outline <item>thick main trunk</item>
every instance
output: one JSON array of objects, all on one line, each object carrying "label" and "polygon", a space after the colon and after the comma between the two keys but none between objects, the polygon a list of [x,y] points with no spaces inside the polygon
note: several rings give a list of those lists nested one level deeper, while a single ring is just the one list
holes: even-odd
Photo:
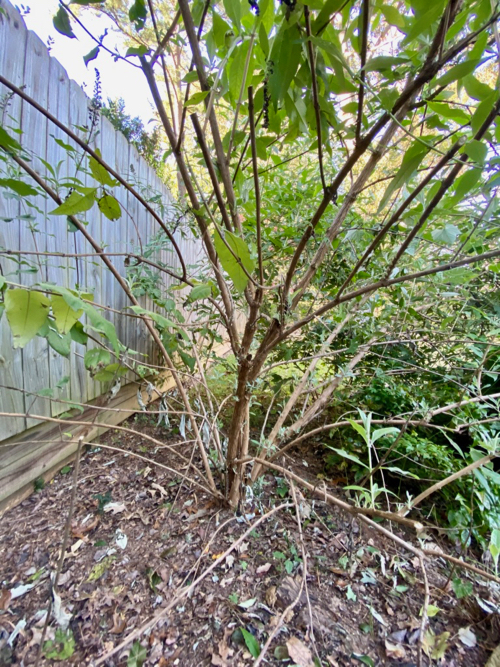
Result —
[{"label": "thick main trunk", "polygon": [[237,391],[234,404],[234,409],[229,430],[227,458],[228,481],[227,496],[231,507],[236,508],[239,502],[244,479],[244,464],[236,462],[248,454],[249,436],[249,415],[250,395],[248,391],[248,368],[247,364],[240,366]]}]

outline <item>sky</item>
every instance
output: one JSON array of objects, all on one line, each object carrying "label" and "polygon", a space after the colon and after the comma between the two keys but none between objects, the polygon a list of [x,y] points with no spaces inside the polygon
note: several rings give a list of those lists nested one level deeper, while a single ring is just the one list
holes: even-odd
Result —
[{"label": "sky", "polygon": [[[69,76],[82,86],[87,94],[92,98],[95,79],[95,67],[99,69],[101,77],[102,97],[104,101],[109,97],[113,99],[121,97],[125,100],[125,111],[132,116],[139,116],[146,126],[153,116],[151,96],[142,71],[133,67],[122,61],[115,62],[112,56],[101,49],[99,56],[86,67],[82,57],[88,53],[97,45],[76,23],[72,22],[72,27],[77,39],[71,39],[58,33],[53,26],[52,19],[59,6],[57,0],[24,0],[22,6],[30,10],[23,18],[28,28],[34,31],[46,45],[50,36],[54,40],[50,53],[64,66]],[[99,18],[88,13],[82,15],[81,19],[89,31],[98,38],[108,27],[109,31],[104,43],[112,50],[120,44],[121,37],[111,31],[111,21],[106,18]],[[124,47],[117,49],[123,54]]]}]

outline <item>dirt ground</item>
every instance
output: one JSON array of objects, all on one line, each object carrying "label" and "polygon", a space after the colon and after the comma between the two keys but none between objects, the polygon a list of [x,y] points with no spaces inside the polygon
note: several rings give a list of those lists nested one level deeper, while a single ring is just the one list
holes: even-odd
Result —
[{"label": "dirt ground", "polygon": [[[141,416],[128,423],[138,434],[108,433],[99,442],[146,456],[175,469],[171,472],[127,454],[101,448],[87,449],[82,455],[73,519],[49,624],[38,665],[91,665],[173,601],[175,606],[135,643],[117,653],[104,664],[137,667],[147,665],[190,667],[252,665],[270,633],[279,628],[262,664],[287,666],[416,665],[424,590],[418,559],[331,507],[303,498],[302,541],[293,507],[279,511],[256,528],[228,558],[219,557],[274,503],[293,502],[286,480],[269,474],[243,517],[220,506],[208,493],[181,478],[187,467],[166,448],[158,448],[143,436],[148,434],[173,447],[178,437]],[[51,578],[57,567],[71,497],[73,466],[66,467],[48,484],[9,512],[0,521],[0,665],[35,665],[49,602]],[[451,572],[448,564],[438,558],[426,566],[430,589],[429,619],[422,664],[471,667],[483,666],[499,639],[499,586],[471,580],[466,573]],[[316,484],[322,467],[303,450],[289,457],[285,465]],[[175,600],[180,591],[217,560],[217,567],[186,597]],[[460,575],[465,588],[473,582],[473,593],[457,600],[451,581]],[[417,540],[396,527],[395,532],[406,540]],[[450,543],[439,542],[448,552],[455,553]],[[307,565],[304,580],[303,551]]]}]

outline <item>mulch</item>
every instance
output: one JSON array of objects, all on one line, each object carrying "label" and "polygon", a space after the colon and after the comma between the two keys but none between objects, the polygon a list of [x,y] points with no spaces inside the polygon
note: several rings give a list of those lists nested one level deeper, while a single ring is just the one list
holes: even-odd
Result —
[{"label": "mulch", "polygon": [[[183,474],[195,475],[180,458],[142,438],[146,433],[174,447],[180,438],[141,415],[128,421],[137,434],[108,432],[99,443],[132,451],[171,467],[172,473],[127,453],[94,447],[83,452],[66,555],[57,587],[59,605],[54,605],[38,665],[90,665],[174,600],[180,591],[217,560],[217,567],[189,595],[179,599],[151,630],[108,660],[107,665],[148,665],[189,667],[252,665],[270,633],[279,628],[263,664],[288,666],[416,665],[424,591],[419,561],[380,534],[369,532],[356,520],[323,503],[303,498],[301,542],[294,507],[279,511],[255,529],[229,557],[220,557],[255,521],[275,504],[292,501],[287,481],[274,475],[265,476],[241,515],[232,513],[206,492],[181,478]],[[50,578],[57,568],[73,483],[73,466],[68,466],[44,487],[4,515],[0,523],[0,665],[35,665],[51,594]],[[437,558],[427,566],[432,604],[424,643],[423,664],[472,667],[483,666],[499,639],[499,589],[492,583],[472,581],[466,573],[450,572],[449,566]],[[288,458],[285,465],[315,484],[323,472],[321,462],[305,450]],[[474,583],[473,593],[458,600],[453,590],[453,579]],[[416,538],[395,526],[398,535],[415,543]],[[307,555],[307,574],[302,591],[304,550]],[[284,610],[295,602],[294,606],[279,623]],[[440,545],[453,553],[453,544]]]}]

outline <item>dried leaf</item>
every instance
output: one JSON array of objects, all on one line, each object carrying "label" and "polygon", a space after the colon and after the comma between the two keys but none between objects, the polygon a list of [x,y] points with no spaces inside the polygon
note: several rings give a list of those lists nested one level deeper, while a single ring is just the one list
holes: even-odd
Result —
[{"label": "dried leaf", "polygon": [[31,584],[20,584],[16,586],[9,591],[11,596],[11,599],[15,599],[22,596],[23,595],[28,592],[33,588],[35,584]]},{"label": "dried leaf", "polygon": [[272,566],[272,564],[268,562],[268,563],[265,564],[258,567],[256,571],[256,574],[260,574],[267,573]]},{"label": "dried leaf", "polygon": [[238,604],[239,607],[244,609],[248,609],[254,605],[256,601],[256,598],[252,598]]},{"label": "dried leaf", "polygon": [[314,667],[314,664],[311,651],[297,637],[291,637],[286,643],[286,644],[290,658],[300,667]]},{"label": "dried leaf", "polygon": [[121,634],[125,630],[126,626],[126,620],[121,614],[115,613],[113,615],[113,627],[108,631],[112,634]]},{"label": "dried leaf", "polygon": [[8,609],[10,602],[12,598],[11,593],[8,589],[3,589],[0,594],[0,610],[5,611]]},{"label": "dried leaf", "polygon": [[113,514],[117,514],[122,512],[126,510],[126,506],[125,503],[121,502],[111,502],[106,504],[103,511],[107,513],[112,512]]},{"label": "dried leaf", "polygon": [[388,658],[395,659],[401,659],[405,658],[406,653],[404,647],[399,644],[394,644],[390,642],[386,639],[385,644],[386,654]]},{"label": "dried leaf", "polygon": [[80,524],[73,524],[71,528],[72,535],[77,538],[84,539],[85,534],[91,531],[96,528],[99,523],[100,517],[96,516],[93,522],[88,525]]},{"label": "dried leaf", "polygon": [[62,599],[54,589],[53,592],[53,605],[52,612],[53,616],[56,621],[57,625],[64,631],[68,628],[69,623],[71,619],[71,614],[66,611],[62,603]]},{"label": "dried leaf", "polygon": [[165,489],[164,487],[157,483],[152,483],[152,488],[158,490],[160,493],[162,497],[168,497],[168,493]]},{"label": "dried leaf", "polygon": [[459,628],[458,632],[459,638],[462,643],[469,648],[475,647],[477,643],[477,639],[475,634],[470,627]]}]

